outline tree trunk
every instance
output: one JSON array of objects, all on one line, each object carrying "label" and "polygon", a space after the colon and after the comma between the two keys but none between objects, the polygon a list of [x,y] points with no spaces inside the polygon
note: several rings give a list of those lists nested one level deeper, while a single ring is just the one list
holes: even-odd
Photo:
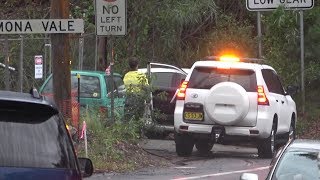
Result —
[{"label": "tree trunk", "polygon": [[107,65],[107,53],[106,49],[107,39],[106,37],[99,37],[98,40],[98,55],[99,53],[98,57],[99,57],[98,61],[98,65],[97,70],[104,71],[106,69]]},{"label": "tree trunk", "polygon": [[[61,112],[68,117],[70,117],[71,109],[71,84],[70,61],[70,56],[69,35],[67,34],[51,34],[52,50],[52,65],[53,83],[53,87],[54,99],[56,104]],[[69,0],[51,0],[51,19],[65,19],[69,18]]]}]

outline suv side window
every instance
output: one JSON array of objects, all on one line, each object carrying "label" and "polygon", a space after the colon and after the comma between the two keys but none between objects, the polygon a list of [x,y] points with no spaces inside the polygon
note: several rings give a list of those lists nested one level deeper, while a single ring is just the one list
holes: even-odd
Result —
[{"label": "suv side window", "polygon": [[267,86],[269,91],[273,93],[280,94],[284,95],[284,91],[281,83],[277,75],[273,70],[267,69],[263,69],[262,72],[263,77]]},{"label": "suv side window", "polygon": [[151,81],[153,86],[156,87],[163,87],[167,88],[168,87],[172,87],[172,85],[173,77],[174,73],[164,72],[155,72],[157,73],[153,73],[152,77],[153,77],[152,81]]},{"label": "suv side window", "polygon": [[281,94],[284,95],[285,93],[281,82],[277,74],[273,71],[272,70],[273,76],[273,80],[275,84],[275,90],[277,94]]},{"label": "suv side window", "polygon": [[265,82],[269,91],[270,92],[275,93],[275,88],[273,82],[273,76],[271,70],[266,69],[262,69],[262,74]]}]

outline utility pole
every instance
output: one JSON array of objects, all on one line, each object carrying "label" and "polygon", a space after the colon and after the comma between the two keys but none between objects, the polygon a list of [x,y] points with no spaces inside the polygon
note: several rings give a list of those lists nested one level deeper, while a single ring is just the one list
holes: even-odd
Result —
[{"label": "utility pole", "polygon": [[[52,62],[53,86],[54,99],[60,111],[66,113],[67,117],[70,117],[68,113],[71,113],[71,109],[69,110],[65,109],[71,107],[71,77],[70,70],[71,64],[69,40],[69,34],[51,34]],[[69,19],[69,0],[51,0],[51,19]]]}]

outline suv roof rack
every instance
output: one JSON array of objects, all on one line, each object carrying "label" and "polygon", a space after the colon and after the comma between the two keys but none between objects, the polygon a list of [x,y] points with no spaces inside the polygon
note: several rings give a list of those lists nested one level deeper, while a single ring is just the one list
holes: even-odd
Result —
[{"label": "suv roof rack", "polygon": [[[266,59],[254,58],[238,58],[242,61],[239,62],[256,62],[254,63],[264,62],[265,60]],[[203,59],[206,60],[219,61],[220,56],[207,56]]]}]

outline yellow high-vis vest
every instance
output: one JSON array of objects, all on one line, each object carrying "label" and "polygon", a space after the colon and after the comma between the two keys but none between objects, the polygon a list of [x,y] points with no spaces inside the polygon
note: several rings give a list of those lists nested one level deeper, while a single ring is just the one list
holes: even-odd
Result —
[{"label": "yellow high-vis vest", "polygon": [[127,92],[138,93],[141,91],[142,87],[148,85],[148,81],[145,74],[137,71],[128,71],[130,72],[126,73],[123,79],[125,87]]}]

